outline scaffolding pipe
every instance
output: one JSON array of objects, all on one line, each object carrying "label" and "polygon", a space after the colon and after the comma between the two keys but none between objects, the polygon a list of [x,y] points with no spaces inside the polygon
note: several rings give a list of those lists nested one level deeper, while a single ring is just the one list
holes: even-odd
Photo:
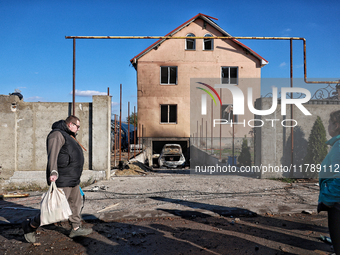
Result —
[{"label": "scaffolding pipe", "polygon": [[[290,85],[292,89],[293,87],[293,41],[291,38],[290,43]],[[295,127],[291,126],[291,165],[293,165],[294,157],[294,128]],[[293,104],[291,104],[291,117],[289,118],[293,119]],[[293,94],[291,91],[291,99],[293,99]]]},{"label": "scaffolding pipe", "polygon": [[[307,77],[306,56],[306,39],[302,37],[253,37],[233,36],[235,37],[229,36],[217,36],[215,37],[209,37],[209,39],[235,40],[239,40],[237,39],[244,40],[302,40],[303,42],[304,69],[304,79],[305,83],[322,84],[337,84],[340,82],[338,81],[307,81]],[[65,36],[65,39],[74,39],[72,40],[79,39],[160,39],[164,40],[171,39],[186,39],[189,37],[183,37],[161,36]],[[206,39],[206,37],[190,37],[190,39]],[[75,41],[74,44],[75,46]]]},{"label": "scaffolding pipe", "polygon": [[122,154],[121,145],[121,129],[122,125],[121,121],[122,113],[122,84],[120,84],[120,109],[119,124],[119,164],[121,164],[121,158]]},{"label": "scaffolding pipe", "polygon": [[203,148],[203,140],[204,134],[203,136],[204,130],[203,123],[203,119],[202,117],[201,126],[201,145]]},{"label": "scaffolding pipe", "polygon": [[140,140],[141,136],[141,125],[142,124],[138,123],[138,145],[139,153],[141,151],[140,148],[140,144],[141,138]]},{"label": "scaffolding pipe", "polygon": [[[206,37],[202,36],[185,37],[167,36],[65,36],[65,39],[189,39],[187,38],[194,39],[207,39]],[[305,40],[305,38],[301,37],[254,37],[234,36],[211,36],[213,37],[209,37],[209,39],[249,39],[270,40],[291,40],[289,39],[298,40]]]},{"label": "scaffolding pipe", "polygon": [[73,93],[72,98],[73,98],[72,107],[73,115],[75,115],[75,70],[76,70],[75,66],[76,62],[75,64],[76,58],[75,59],[76,45],[76,40],[74,37],[73,42],[73,90],[72,95]]},{"label": "scaffolding pipe", "polygon": [[[219,134],[220,138],[219,136],[220,140],[220,152],[219,159],[222,160],[222,128],[221,130],[222,125],[220,125],[220,136]],[[220,107],[220,118],[222,118],[222,104]],[[222,93],[222,89],[220,89],[220,96],[223,101]]]},{"label": "scaffolding pipe", "polygon": [[117,166],[116,163],[116,151],[117,147],[116,149],[117,145],[117,120],[116,116],[118,115],[114,114],[114,164],[115,168]]},{"label": "scaffolding pipe", "polygon": [[130,159],[130,102],[128,102],[128,162]]},{"label": "scaffolding pipe", "polygon": [[199,147],[199,140],[198,136],[199,138],[198,128],[199,124],[198,123],[198,119],[197,121],[197,131],[196,129],[197,133],[196,131],[197,135],[197,138],[196,142],[195,142],[198,147]]},{"label": "scaffolding pipe", "polygon": [[144,147],[144,126],[142,123],[142,131],[141,129],[142,135],[142,146],[143,160],[145,164],[145,160]]},{"label": "scaffolding pipe", "polygon": [[134,105],[134,157],[136,157],[136,143],[137,137],[136,138],[137,127],[137,123],[136,125],[137,119],[136,112],[136,108]]},{"label": "scaffolding pipe", "polygon": [[208,142],[208,132],[207,128],[208,130],[207,122],[206,120],[206,153],[208,153],[208,144],[207,146]]},{"label": "scaffolding pipe", "polygon": [[211,156],[213,153],[213,101],[211,98]]}]

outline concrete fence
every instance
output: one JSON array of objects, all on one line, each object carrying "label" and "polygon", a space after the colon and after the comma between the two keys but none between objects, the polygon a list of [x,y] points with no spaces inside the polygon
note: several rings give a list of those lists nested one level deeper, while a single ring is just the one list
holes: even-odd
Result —
[{"label": "concrete fence", "polygon": [[[259,119],[263,121],[262,127],[255,127],[255,165],[260,166],[265,166],[267,171],[262,173],[261,178],[276,178],[280,177],[295,178],[318,178],[317,171],[312,172],[302,168],[305,161],[305,157],[307,153],[307,146],[312,127],[317,117],[319,115],[326,130],[327,139],[331,138],[327,131],[329,116],[331,112],[340,110],[340,100],[310,100],[308,103],[303,105],[312,115],[304,115],[301,110],[294,106],[293,111],[293,116],[291,116],[290,105],[287,106],[287,116],[281,116],[281,105],[279,100],[276,111],[270,115],[262,116],[255,116],[255,119]],[[256,108],[260,110],[265,109],[270,109],[272,102],[272,98],[260,98],[256,100]],[[293,132],[293,160],[291,156],[292,137],[291,125],[294,125]],[[255,124],[261,126],[261,121]],[[288,121],[293,118],[294,122]]]},{"label": "concrete fence", "polygon": [[[41,171],[46,169],[47,158],[46,151],[46,138],[51,129],[53,123],[70,115],[72,111],[72,103],[25,102],[14,95],[0,95],[0,179],[7,179],[13,176],[14,172],[21,171]],[[81,123],[81,127],[78,133],[77,140],[85,147],[86,151],[84,151],[85,161],[84,170],[110,170],[110,142],[111,120],[111,96],[93,96],[93,103],[75,103],[75,115],[80,118]]]},{"label": "concrete fence", "polygon": [[[281,115],[281,105],[279,99],[277,109],[272,114],[263,116],[254,115],[255,120],[250,122],[250,126],[258,126],[254,128],[254,165],[250,168],[244,169],[238,168],[230,172],[235,175],[249,176],[259,178],[318,178],[317,161],[313,168],[310,164],[308,169],[305,168],[308,141],[312,128],[317,116],[320,117],[325,128],[327,136],[327,140],[331,138],[327,131],[329,116],[331,112],[340,110],[340,100],[311,100],[306,104],[302,104],[312,115],[304,115],[300,109],[293,107],[293,116],[291,116],[290,105],[287,106],[287,115]],[[200,142],[193,142],[190,150],[191,158],[191,171],[195,174],[222,175],[230,175],[226,157],[222,157],[222,161],[220,160],[209,151],[205,151],[205,146],[199,146]],[[255,108],[259,110],[271,109],[272,103],[272,98],[257,98]],[[294,126],[293,131],[293,151],[292,148],[292,130],[290,126]],[[219,140],[214,144],[219,146]],[[202,171],[197,173],[196,169]]]}]

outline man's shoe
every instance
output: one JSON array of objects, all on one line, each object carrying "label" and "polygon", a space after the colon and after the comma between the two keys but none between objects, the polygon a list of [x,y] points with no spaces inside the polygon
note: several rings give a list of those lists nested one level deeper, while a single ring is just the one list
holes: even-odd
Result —
[{"label": "man's shoe", "polygon": [[30,243],[35,243],[36,241],[36,228],[31,227],[29,218],[28,220],[27,218],[23,223],[22,221],[22,228],[24,232],[24,236],[26,241]]},{"label": "man's shoe", "polygon": [[88,229],[80,227],[76,230],[73,229],[73,227],[70,233],[69,237],[72,238],[79,236],[84,236],[88,235],[92,233],[92,229],[90,228],[86,228]]}]

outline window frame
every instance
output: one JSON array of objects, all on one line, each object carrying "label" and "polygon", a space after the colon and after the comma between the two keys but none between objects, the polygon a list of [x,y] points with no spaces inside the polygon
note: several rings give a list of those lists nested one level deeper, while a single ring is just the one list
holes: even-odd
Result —
[{"label": "window frame", "polygon": [[[176,104],[160,104],[160,124],[178,124],[178,105]],[[176,118],[175,122],[170,122],[170,106],[176,106],[176,110],[175,115],[176,113]],[[163,122],[162,119],[162,106],[167,106],[168,110],[167,108],[167,122]]]},{"label": "window frame", "polygon": [[[195,51],[196,49],[196,39],[191,39],[190,37],[194,37],[195,37],[195,34],[191,33],[189,33],[185,36],[188,37],[190,38],[187,38],[185,41],[185,50],[191,51]],[[189,40],[193,42],[193,48],[191,49],[188,48],[188,42]]]},{"label": "window frame", "polygon": [[[209,37],[213,37],[213,35],[209,33],[207,34],[205,34],[204,37],[207,37],[207,39],[204,39],[203,40],[203,51],[213,51],[214,49],[214,39],[209,39],[208,39]],[[211,48],[210,49],[206,49],[206,41],[207,41],[210,40],[211,44]]]},{"label": "window frame", "polygon": [[[160,66],[160,84],[163,85],[177,85],[178,83],[178,66]],[[167,78],[168,82],[166,83],[162,83],[162,68],[166,68],[168,69],[167,74]],[[171,68],[176,68],[176,76],[175,80],[176,79],[175,83],[171,83]]]},{"label": "window frame", "polygon": [[[238,66],[221,66],[221,84],[225,84],[238,85],[239,81],[239,70]],[[235,68],[236,70],[236,78],[234,77],[230,77],[231,75],[231,71],[230,73],[231,68]],[[224,74],[223,70],[224,68],[228,68],[228,76],[227,78],[223,77],[223,72]],[[232,79],[236,79],[236,83],[231,83]],[[228,82],[225,82],[225,79],[228,79]]]}]

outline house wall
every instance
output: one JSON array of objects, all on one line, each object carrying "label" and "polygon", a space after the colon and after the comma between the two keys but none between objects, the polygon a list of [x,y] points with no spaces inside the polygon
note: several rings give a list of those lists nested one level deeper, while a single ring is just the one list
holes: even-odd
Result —
[{"label": "house wall", "polygon": [[[34,171],[45,170],[47,161],[46,150],[46,138],[50,131],[53,123],[61,119],[64,119],[71,114],[72,104],[68,103],[25,102],[13,95],[9,96],[4,95],[0,95],[0,159],[1,173],[0,178],[6,179],[12,176],[15,171]],[[76,139],[87,149],[84,152],[85,159],[84,170],[105,170],[110,167],[109,149],[111,114],[111,96],[93,96],[93,103],[76,103],[75,115],[79,117],[81,121],[81,126]],[[96,134],[100,134],[99,138]]]},{"label": "house wall", "polygon": [[[245,52],[241,47],[229,40],[214,40],[214,51],[203,51],[203,39],[196,39],[196,50],[185,50],[185,40],[178,39],[164,41],[157,49],[152,50],[138,60],[137,70],[138,96],[138,123],[144,126],[144,137],[189,137],[194,130],[191,130],[190,123],[191,116],[190,115],[190,78],[221,78],[221,66],[238,66],[239,76],[240,81],[239,86],[246,96],[245,90],[249,84],[245,81],[242,82],[242,78],[260,78],[261,72],[260,61],[252,55]],[[177,33],[176,36],[185,36],[189,33],[193,33],[197,36],[203,36],[207,33],[217,36],[222,36],[222,34],[208,24],[205,30],[203,27],[203,20],[198,19]],[[177,124],[160,124],[160,104],[177,104],[178,118]],[[160,66],[178,66],[178,85],[160,85]],[[260,95],[260,82],[253,84],[253,98],[258,98]],[[222,97],[223,104],[228,104],[232,103],[232,98],[230,93],[224,93]],[[245,128],[237,132],[237,137],[249,136],[250,128]],[[231,136],[229,128],[225,128],[222,135],[229,137]],[[246,111],[244,117],[251,119],[252,115],[245,106]],[[198,118],[199,110],[196,116],[191,117]],[[220,134],[216,130],[214,135]],[[217,109],[214,113],[218,115]]]},{"label": "house wall", "polygon": [[[280,123],[285,119],[291,119],[290,112],[290,106],[287,106],[287,116],[281,116],[281,105],[279,101],[276,111],[273,114],[264,116],[255,116],[256,119],[261,119],[265,122],[263,126],[255,128],[255,166],[291,166],[291,128],[283,127]],[[299,171],[299,166],[305,163],[304,161],[307,151],[307,146],[312,127],[317,117],[319,115],[327,132],[327,139],[331,138],[327,131],[329,116],[332,111],[339,110],[340,102],[339,100],[311,100],[303,106],[313,115],[305,115],[296,107],[293,108],[293,119],[297,121],[297,125],[294,129],[293,163],[292,167],[296,166],[296,171],[283,172],[283,171],[270,172],[268,171],[261,174],[262,178],[276,178],[280,177],[297,178],[318,178],[318,173],[306,173]],[[256,102],[256,109],[269,109],[272,104],[272,98],[259,98]],[[272,128],[272,122],[266,121],[266,119],[277,119]],[[291,126],[291,122],[288,122],[284,125]]]}]

